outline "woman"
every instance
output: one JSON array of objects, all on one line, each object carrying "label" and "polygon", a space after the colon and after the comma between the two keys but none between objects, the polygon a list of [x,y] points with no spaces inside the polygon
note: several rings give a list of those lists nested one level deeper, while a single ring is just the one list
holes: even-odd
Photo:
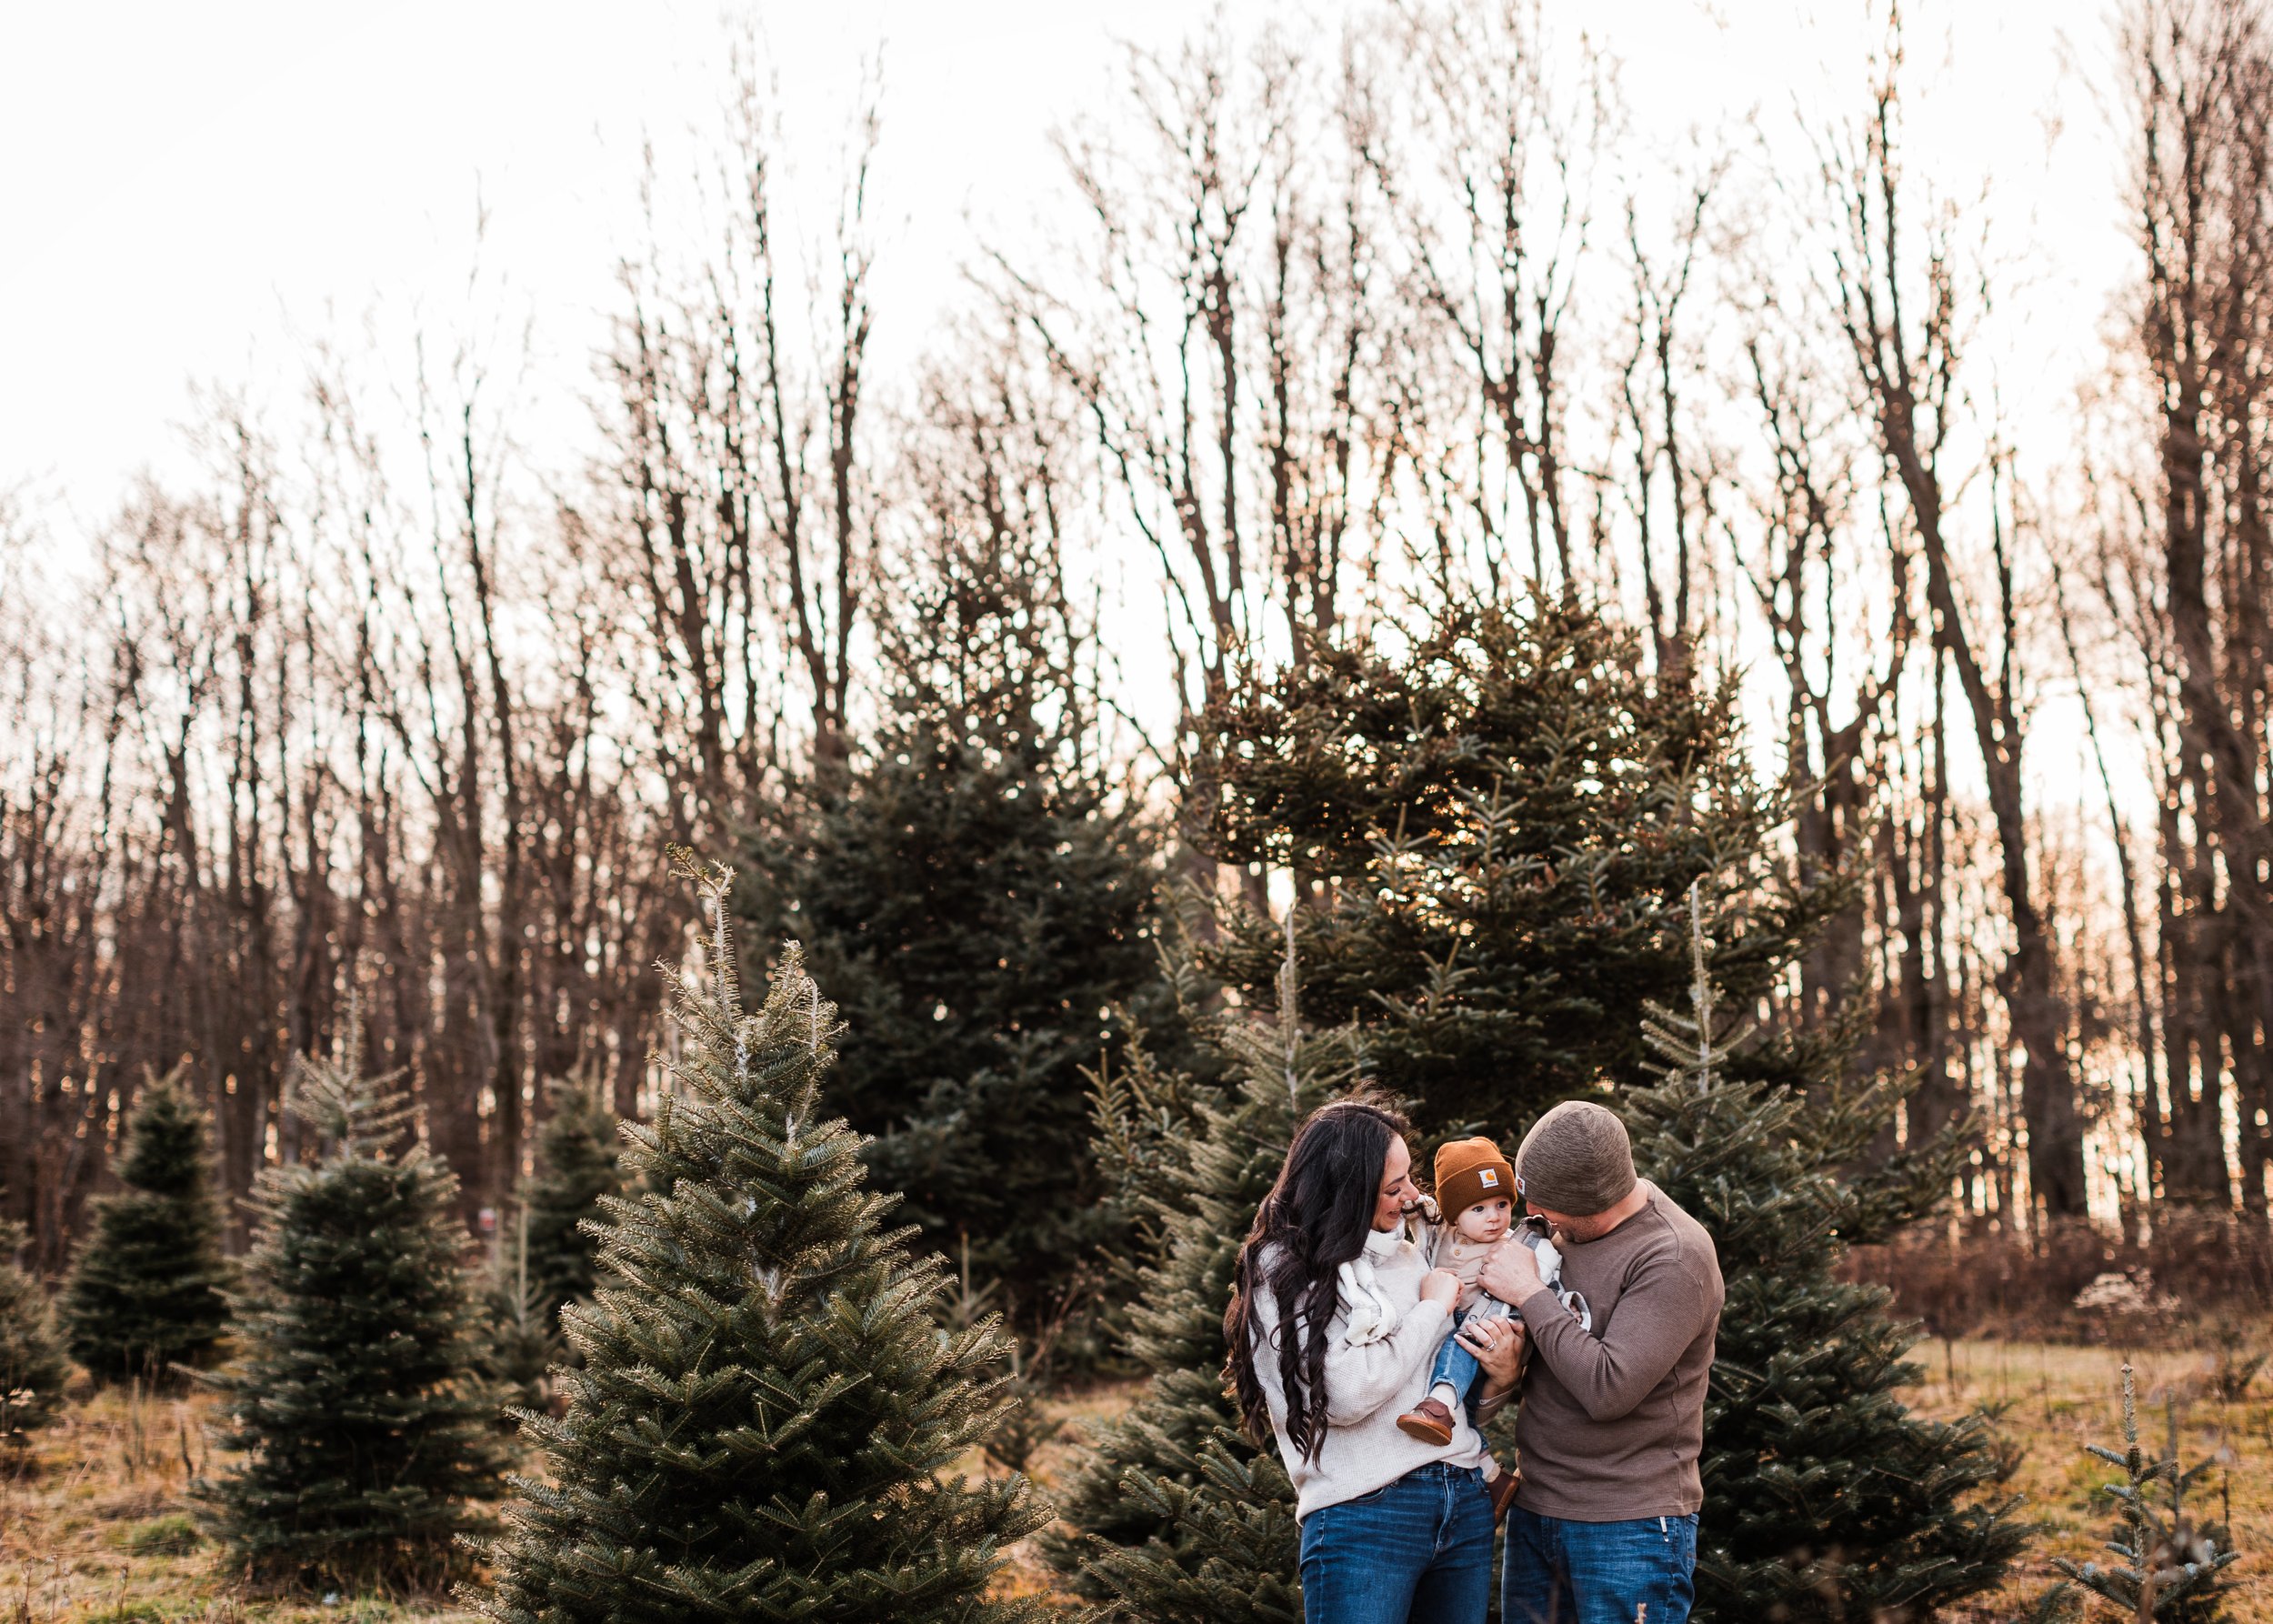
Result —
[{"label": "woman", "polygon": [[[1482,1474],[1483,1447],[1465,1417],[1457,1418],[1450,1442],[1435,1446],[1402,1433],[1396,1418],[1423,1396],[1432,1359],[1447,1331],[1459,1281],[1449,1271],[1430,1271],[1403,1231],[1404,1212],[1417,1200],[1403,1118],[1363,1098],[1324,1106],[1303,1124],[1238,1256],[1227,1325],[1229,1377],[1250,1437],[1273,1436],[1297,1493],[1305,1624],[1482,1624],[1489,1594],[1493,1517]],[[1487,1399],[1513,1388],[1523,1346],[1518,1324],[1494,1319],[1467,1341],[1486,1372]],[[1370,1266],[1372,1303],[1344,1302],[1339,1268],[1360,1259]]]}]

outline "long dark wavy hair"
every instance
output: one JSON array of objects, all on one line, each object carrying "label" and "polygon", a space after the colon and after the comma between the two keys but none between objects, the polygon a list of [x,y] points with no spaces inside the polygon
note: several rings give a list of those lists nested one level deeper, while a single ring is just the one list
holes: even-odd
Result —
[{"label": "long dark wavy hair", "polygon": [[1337,1267],[1358,1257],[1370,1232],[1389,1145],[1409,1128],[1406,1118],[1377,1099],[1361,1096],[1333,1102],[1314,1112],[1298,1128],[1274,1187],[1262,1203],[1235,1265],[1233,1297],[1225,1319],[1227,1379],[1248,1436],[1260,1447],[1270,1441],[1271,1426],[1259,1363],[1264,1340],[1255,1310],[1259,1293],[1268,1292],[1277,1309],[1276,1364],[1286,1402],[1287,1436],[1306,1460],[1317,1460],[1327,1436],[1327,1397],[1324,1377],[1328,1323],[1339,1306]]}]

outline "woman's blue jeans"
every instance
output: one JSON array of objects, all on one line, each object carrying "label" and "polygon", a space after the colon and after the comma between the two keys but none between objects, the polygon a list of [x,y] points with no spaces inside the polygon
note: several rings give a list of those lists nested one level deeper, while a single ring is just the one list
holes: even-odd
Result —
[{"label": "woman's blue jeans", "polygon": [[1300,1565],[1305,1624],[1483,1624],[1488,1604],[1494,1527],[1489,1499],[1479,1469],[1433,1462],[1358,1499],[1320,1508],[1301,1522]]}]

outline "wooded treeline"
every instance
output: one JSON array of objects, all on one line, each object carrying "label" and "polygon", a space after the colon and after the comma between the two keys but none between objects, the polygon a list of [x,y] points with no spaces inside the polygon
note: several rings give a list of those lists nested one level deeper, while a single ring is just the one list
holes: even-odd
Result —
[{"label": "wooded treeline", "polygon": [[[1968,1211],[2137,1224],[2167,1202],[2266,1214],[2273,1118],[2273,21],[2257,0],[2131,0],[2113,45],[2129,164],[2107,178],[2136,253],[2071,448],[2023,445],[1998,414],[1981,214],[1906,157],[1903,40],[1889,30],[1847,115],[1805,130],[1797,168],[1738,136],[1688,157],[1640,153],[1608,62],[1525,0],[1396,6],[1320,42],[1216,33],[1126,69],[1124,105],[1066,132],[1070,202],[1052,254],[982,256],[968,313],[910,377],[876,376],[868,159],[892,136],[888,92],[865,104],[820,261],[782,224],[784,135],[756,60],[740,61],[700,253],[663,242],[627,261],[588,445],[525,446],[499,346],[422,342],[405,409],[328,351],[310,356],[305,408],[263,416],[221,397],[203,427],[204,481],[142,489],[85,545],[85,569],[38,568],[81,539],[12,518],[0,582],[0,1200],[59,1268],[145,1076],[174,1068],[211,1104],[228,1190],[296,1148],[278,1097],[295,1055],[325,1049],[355,997],[374,1068],[404,1067],[471,1218],[510,1199],[556,1077],[597,1075],[636,1113],[684,910],[665,901],[668,843],[815,863],[819,818],[876,799],[918,722],[1007,800],[1048,782],[1051,812],[1176,883],[1330,907],[1331,885],[1220,860],[1210,707],[1336,649],[1395,639],[1445,605],[1596,606],[1637,627],[1647,681],[1678,690],[1741,670],[1758,773],[1791,797],[1777,896],[1848,874],[1856,889],[1770,1001],[1804,1021],[1857,986],[1876,1004],[1867,1062],[1923,1070],[1907,1137],[1970,1116]],[[903,1140],[911,1189],[952,1135]],[[1093,1043],[1109,1069],[1127,1014],[1103,1007]],[[1081,1088],[1056,1053],[1019,1087]],[[886,1095],[870,1132],[921,1114]]]}]

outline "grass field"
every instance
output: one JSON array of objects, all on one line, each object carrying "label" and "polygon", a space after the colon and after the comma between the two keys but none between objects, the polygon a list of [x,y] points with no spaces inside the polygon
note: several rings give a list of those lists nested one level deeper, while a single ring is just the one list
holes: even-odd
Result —
[{"label": "grass field", "polygon": [[[202,1398],[144,1400],[113,1393],[72,1408],[66,1420],[40,1438],[35,1470],[13,1480],[0,1476],[0,1624],[125,1624],[128,1620],[300,1624],[403,1624],[466,1618],[450,1608],[351,1598],[282,1602],[240,1597],[189,1515],[183,1489],[191,1469],[207,1469]],[[1908,1397],[1922,1413],[1949,1417],[1985,1404],[2003,1406],[2001,1429],[2018,1459],[2010,1485],[2047,1529],[2006,1591],[1966,1611],[1971,1620],[2015,1619],[2049,1581],[2051,1555],[2093,1555],[2110,1519],[2096,1490],[2110,1470],[2083,1452],[2084,1442],[2118,1443],[2119,1353],[2012,1342],[1922,1343],[1916,1355],[1928,1375]],[[2273,1624],[2273,1371],[2239,1403],[2223,1403],[2208,1382],[2203,1355],[2150,1351],[2135,1356],[2145,1436],[2158,1449],[2165,1437],[2164,1395],[2181,1397],[2180,1453],[2219,1462],[2208,1481],[2208,1513],[2230,1521],[2247,1558],[2237,1570],[2246,1586],[2233,1614],[2246,1624]],[[1068,1424],[1068,1436],[1035,1455],[1033,1474],[1046,1489],[1067,1469],[1078,1449],[1077,1429],[1123,1408],[1134,1388],[1109,1386],[1050,1402],[1047,1414]],[[1020,1550],[1005,1579],[1006,1589],[1047,1590],[1048,1574]]]},{"label": "grass field", "polygon": [[[2024,1513],[2046,1527],[2006,1589],[1966,1615],[1981,1619],[2018,1618],[2057,1577],[2049,1559],[2057,1555],[2078,1560],[2099,1556],[2115,1515],[2098,1487],[2118,1474],[2084,1449],[2088,1442],[2120,1449],[2120,1353],[2114,1350],[2020,1343],[1961,1341],[1923,1343],[1912,1355],[1928,1372],[1908,1398],[1921,1413],[1948,1418],[1984,1406],[2004,1406],[2000,1431],[2021,1456],[2008,1487],[2025,1497]],[[2230,1524],[2234,1545],[2248,1554],[2231,1571],[2242,1585],[2230,1616],[2248,1624],[2273,1624],[2273,1373],[2262,1375],[2242,1402],[2224,1403],[2209,1379],[2210,1359],[2200,1353],[2145,1350],[2133,1355],[2142,1445],[2159,1455],[2168,1441],[2168,1398],[2178,1398],[2178,1453],[2188,1466],[2207,1459],[2217,1463],[2197,1490],[2196,1510]],[[2093,1617],[2113,1620],[2115,1610],[2095,1602]]]}]

